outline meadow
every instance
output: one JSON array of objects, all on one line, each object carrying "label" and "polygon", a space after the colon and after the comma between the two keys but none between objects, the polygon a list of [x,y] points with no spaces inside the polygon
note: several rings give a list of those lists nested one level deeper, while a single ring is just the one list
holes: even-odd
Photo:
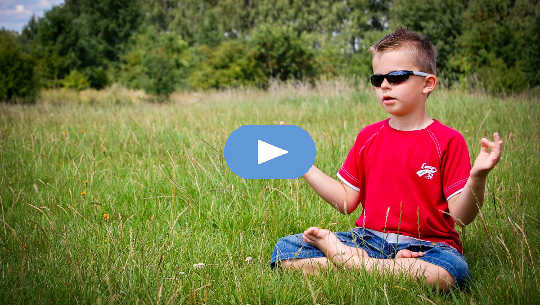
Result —
[{"label": "meadow", "polygon": [[317,147],[316,165],[332,177],[340,168],[359,130],[366,125],[386,117],[369,88],[342,81],[327,81],[314,87],[298,84],[272,86],[266,91],[243,89],[196,93],[174,93],[169,103],[150,103],[144,94],[116,87],[102,91],[44,91],[36,105],[0,105],[0,304],[536,304],[540,303],[538,259],[540,251],[540,101],[536,97],[522,96],[500,98],[477,93],[440,89],[428,99],[428,114],[460,131],[467,141],[473,160],[479,150],[479,139],[498,131],[505,142],[500,164],[490,174],[484,206],[475,221],[460,232],[473,279],[469,288],[445,293],[434,292],[421,282],[398,276],[345,270],[313,276],[270,269],[269,262],[274,244],[282,236],[302,232],[310,226],[320,226],[336,231],[350,230],[359,214],[341,215],[316,195],[304,180],[244,180],[229,170],[223,156],[223,147],[230,132],[245,124],[277,124],[281,121],[300,126],[309,132]]}]

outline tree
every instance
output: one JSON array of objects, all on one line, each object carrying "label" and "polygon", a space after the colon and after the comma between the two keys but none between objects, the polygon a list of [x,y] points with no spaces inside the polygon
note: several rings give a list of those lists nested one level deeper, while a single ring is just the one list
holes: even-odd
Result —
[{"label": "tree", "polygon": [[129,87],[143,89],[147,92],[158,96],[162,98],[167,96],[177,88],[186,86],[187,71],[187,64],[183,57],[184,53],[187,48],[187,44],[178,36],[170,33],[160,32],[153,27],[148,27],[136,34],[130,43],[130,47],[126,53],[122,56],[119,75],[122,82]]},{"label": "tree", "polygon": [[202,46],[197,48],[199,52],[206,54],[206,58],[200,64],[189,79],[190,84],[193,88],[210,89],[218,89],[245,86],[267,87],[268,77],[257,63],[254,56],[254,52],[245,40],[229,40],[221,43],[218,47],[211,49],[206,46]]},{"label": "tree", "polygon": [[14,33],[4,30],[0,30],[0,101],[19,102],[34,102],[38,91],[38,85],[34,71],[34,60],[27,54],[23,50],[16,42]]},{"label": "tree", "polygon": [[292,31],[289,27],[274,25],[262,25],[251,33],[250,41],[254,54],[254,58],[265,75],[270,79],[278,79],[283,81],[291,79],[304,80],[309,80],[315,78],[318,74],[318,70],[317,63],[315,59],[314,52],[305,38],[301,35]]},{"label": "tree", "polygon": [[540,56],[539,7],[534,1],[522,0],[474,0],[469,3],[464,19],[463,33],[457,40],[458,51],[452,59],[455,66],[464,74],[463,83],[468,84],[472,82],[493,93],[508,92],[514,92],[539,85],[539,74],[537,70]]},{"label": "tree", "polygon": [[457,70],[453,68],[450,63],[450,59],[456,52],[456,41],[463,31],[463,27],[464,19],[463,14],[467,5],[468,0],[436,0],[432,1],[416,0],[395,0],[390,10],[390,24],[393,29],[401,26],[420,33],[432,40],[437,50],[437,64],[440,77],[451,82]]},{"label": "tree", "polygon": [[32,51],[41,59],[39,64],[40,74],[45,80],[44,85],[49,86],[55,86],[73,70],[77,70],[84,74],[93,88],[103,88],[108,82],[105,71],[111,62],[117,61],[124,51],[125,43],[138,28],[142,18],[141,12],[138,5],[139,1],[123,0],[67,0],[64,4],[57,6],[46,12],[44,17],[36,22],[33,18],[23,31],[23,35],[27,40],[32,41]]}]

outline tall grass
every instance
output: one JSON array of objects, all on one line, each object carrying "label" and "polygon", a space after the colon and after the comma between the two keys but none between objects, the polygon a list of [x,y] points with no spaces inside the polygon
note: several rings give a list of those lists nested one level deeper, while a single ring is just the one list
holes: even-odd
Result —
[{"label": "tall grass", "polygon": [[540,198],[540,103],[536,98],[500,98],[440,90],[429,98],[428,113],[440,121],[461,131],[467,140],[473,159],[478,151],[480,138],[498,130],[505,141],[502,160],[489,176],[485,204],[476,220],[462,231],[465,252],[473,277],[470,288],[439,295],[423,284],[403,277],[348,271],[306,277],[299,273],[270,270],[269,259],[275,242],[284,235],[300,232],[313,225],[341,231],[351,229],[359,212],[346,216],[339,214],[317,196],[303,180],[245,180],[233,175],[223,159],[223,146],[230,132],[244,124],[276,124],[281,121],[301,126],[311,134],[317,146],[316,165],[331,176],[339,169],[359,130],[367,124],[383,119],[385,115],[368,89],[339,82],[325,82],[314,88],[301,85],[276,85],[267,91],[244,89],[193,94],[175,93],[168,104],[133,102],[126,90],[121,102],[85,102],[75,93],[50,92],[34,106],[0,104],[0,304],[64,303],[219,304],[304,304],[308,303],[333,304],[527,304],[538,303],[539,290]]}]

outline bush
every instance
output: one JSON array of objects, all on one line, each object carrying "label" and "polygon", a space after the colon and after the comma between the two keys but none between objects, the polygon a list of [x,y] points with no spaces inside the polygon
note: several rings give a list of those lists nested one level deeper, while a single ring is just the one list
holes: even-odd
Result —
[{"label": "bush", "polygon": [[34,69],[35,61],[18,46],[13,36],[9,31],[0,30],[0,72],[0,101],[31,103],[34,102],[39,88]]},{"label": "bush", "polygon": [[86,76],[80,72],[76,70],[72,70],[61,82],[62,86],[65,88],[70,89],[74,89],[79,91],[90,88],[90,84]]},{"label": "bush", "polygon": [[151,94],[157,95],[161,101],[177,88],[181,88],[186,86],[187,63],[184,58],[184,53],[187,48],[187,44],[180,38],[176,35],[168,32],[158,32],[154,28],[150,27],[136,35],[130,45],[130,49],[122,57],[122,62],[120,66],[119,77],[122,83],[130,88],[142,89]]},{"label": "bush", "polygon": [[525,72],[516,66],[508,67],[507,66],[502,59],[498,58],[493,54],[487,56],[488,60],[488,64],[479,68],[478,71],[478,81],[481,87],[487,91],[494,94],[519,92],[527,87],[527,78]]},{"label": "bush", "polygon": [[316,78],[319,73],[319,69],[314,52],[305,36],[294,32],[289,27],[273,25],[264,25],[257,28],[251,33],[250,44],[254,51],[253,55],[256,62],[267,78],[278,79],[282,81],[291,79],[304,80],[308,80]]},{"label": "bush", "polygon": [[89,67],[82,72],[88,81],[90,87],[96,89],[102,89],[109,85],[110,83],[109,76],[108,78],[107,71],[102,67]]},{"label": "bush", "polygon": [[253,51],[249,49],[246,42],[239,40],[221,42],[219,46],[212,50],[202,46],[200,50],[207,54],[207,58],[203,60],[196,71],[190,76],[189,81],[190,85],[195,88],[208,89],[212,88],[217,89],[244,86],[254,86],[263,87],[267,85],[268,79],[256,61],[253,55]]}]

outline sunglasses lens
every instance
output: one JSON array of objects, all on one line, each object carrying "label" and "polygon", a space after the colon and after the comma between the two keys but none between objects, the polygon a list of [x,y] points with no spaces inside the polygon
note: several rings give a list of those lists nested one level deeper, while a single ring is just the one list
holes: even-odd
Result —
[{"label": "sunglasses lens", "polygon": [[407,80],[413,73],[412,71],[404,70],[397,70],[399,71],[394,71],[387,74],[373,74],[370,78],[372,85],[376,87],[380,87],[385,78],[386,78],[389,83],[393,85],[399,84]]},{"label": "sunglasses lens", "polygon": [[390,73],[385,76],[390,84],[397,84],[401,83],[405,81],[409,78],[409,74],[407,73]]},{"label": "sunglasses lens", "polygon": [[385,75],[375,74],[371,76],[370,79],[371,82],[374,87],[380,87],[384,79]]}]

